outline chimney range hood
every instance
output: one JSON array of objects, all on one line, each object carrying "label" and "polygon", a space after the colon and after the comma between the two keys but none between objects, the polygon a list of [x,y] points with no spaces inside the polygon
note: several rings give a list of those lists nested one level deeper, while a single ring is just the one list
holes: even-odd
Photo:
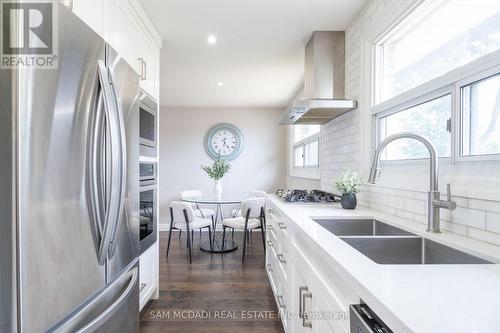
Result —
[{"label": "chimney range hood", "polygon": [[307,44],[305,50],[305,62],[304,85],[303,89],[295,99],[289,105],[286,112],[280,122],[283,125],[306,124],[324,124],[346,112],[357,108],[357,102],[352,100],[346,100],[344,94],[345,68],[345,33],[342,31],[316,31],[312,35]]}]

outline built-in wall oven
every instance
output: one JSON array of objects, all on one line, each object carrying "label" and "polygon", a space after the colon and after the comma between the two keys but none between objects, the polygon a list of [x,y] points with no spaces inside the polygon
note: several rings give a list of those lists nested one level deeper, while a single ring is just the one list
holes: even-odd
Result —
[{"label": "built-in wall oven", "polygon": [[157,103],[151,96],[144,92],[141,92],[140,102],[139,107],[139,113],[140,115],[139,120],[140,124],[139,128],[140,142],[140,155],[144,156],[153,157],[157,157],[157,143],[158,139],[157,126]]},{"label": "built-in wall oven", "polygon": [[139,232],[140,242],[140,252],[142,253],[157,241],[157,236],[157,163],[153,162],[140,162],[140,198],[139,202],[140,206],[139,227],[140,233]]}]

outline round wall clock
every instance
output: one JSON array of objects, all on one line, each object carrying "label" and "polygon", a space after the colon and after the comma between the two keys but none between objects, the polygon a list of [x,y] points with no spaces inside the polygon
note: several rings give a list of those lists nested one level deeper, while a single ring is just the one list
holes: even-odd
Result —
[{"label": "round wall clock", "polygon": [[205,148],[207,153],[215,160],[220,155],[220,157],[226,160],[233,160],[239,156],[243,148],[243,137],[241,131],[234,125],[226,123],[220,123],[210,128],[205,137]]}]

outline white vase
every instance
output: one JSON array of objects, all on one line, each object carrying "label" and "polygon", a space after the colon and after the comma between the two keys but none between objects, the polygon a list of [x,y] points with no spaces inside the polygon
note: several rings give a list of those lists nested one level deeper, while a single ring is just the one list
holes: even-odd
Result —
[{"label": "white vase", "polygon": [[216,180],[213,188],[214,194],[216,198],[221,198],[222,194],[222,187],[221,180]]}]

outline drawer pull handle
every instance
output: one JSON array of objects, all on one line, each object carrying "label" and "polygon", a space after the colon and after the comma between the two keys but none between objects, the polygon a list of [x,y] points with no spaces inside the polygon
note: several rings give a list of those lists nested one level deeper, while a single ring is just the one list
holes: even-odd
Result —
[{"label": "drawer pull handle", "polygon": [[273,272],[272,265],[271,264],[267,264],[267,268],[269,272]]},{"label": "drawer pull handle", "polygon": [[272,241],[268,240],[267,239],[267,243],[269,247],[272,247],[273,245]]},{"label": "drawer pull handle", "polygon": [[268,230],[273,230],[273,229],[272,225],[268,225]]},{"label": "drawer pull handle", "polygon": [[279,222],[281,223],[278,223],[279,227],[284,230],[287,228],[286,224],[283,223],[283,222]]},{"label": "drawer pull handle", "polygon": [[302,310],[303,308],[303,314],[302,318],[303,322],[303,327],[310,328],[312,328],[312,322],[310,318],[309,311],[306,311],[306,303],[307,305],[306,299],[308,298],[312,300],[312,293],[307,291],[307,292],[302,293],[302,301],[303,305]]},{"label": "drawer pull handle", "polygon": [[303,319],[304,313],[304,307],[303,300],[304,302],[303,294],[308,291],[308,287],[304,286],[300,286],[302,287],[299,287],[299,318],[302,319]]},{"label": "drawer pull handle", "polygon": [[277,257],[280,263],[286,264],[286,261],[283,255],[284,254],[278,254]]},{"label": "drawer pull handle", "polygon": [[284,299],[282,295],[278,295],[277,297],[278,303],[279,308],[286,308],[286,306],[283,299]]}]

